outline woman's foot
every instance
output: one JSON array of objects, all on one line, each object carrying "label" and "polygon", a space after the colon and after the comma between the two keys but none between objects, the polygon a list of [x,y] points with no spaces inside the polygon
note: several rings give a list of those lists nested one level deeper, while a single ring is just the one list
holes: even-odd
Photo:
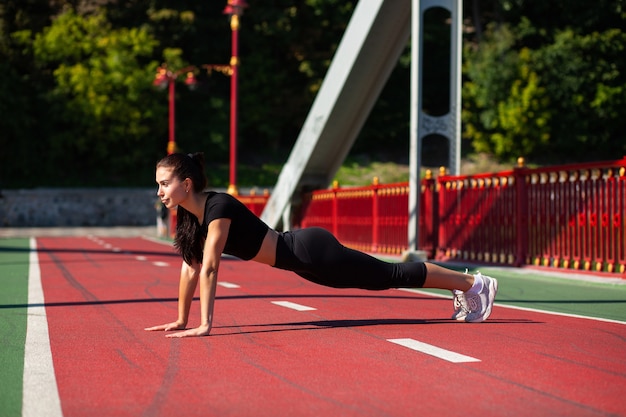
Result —
[{"label": "woman's foot", "polygon": [[475,279],[481,279],[483,284],[481,290],[476,293],[472,293],[471,290],[464,293],[464,296],[467,308],[469,311],[465,317],[465,321],[475,323],[485,321],[491,313],[494,301],[498,288],[498,284],[497,279],[482,275],[479,271],[474,275]]},{"label": "woman's foot", "polygon": [[453,304],[454,312],[451,318],[454,320],[464,321],[466,317],[469,312],[465,298],[465,293],[459,290],[453,290]]}]

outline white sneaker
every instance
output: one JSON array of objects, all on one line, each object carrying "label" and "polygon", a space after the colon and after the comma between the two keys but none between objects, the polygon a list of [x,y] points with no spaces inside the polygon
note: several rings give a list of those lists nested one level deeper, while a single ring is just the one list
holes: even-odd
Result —
[{"label": "white sneaker", "polygon": [[460,321],[464,320],[469,312],[466,301],[465,295],[462,291],[458,290],[453,290],[453,302],[454,312],[451,318],[454,320],[458,320]]},{"label": "white sneaker", "polygon": [[466,304],[469,311],[465,318],[465,322],[481,322],[486,320],[491,313],[494,301],[498,288],[498,283],[496,279],[483,275],[478,272],[474,275],[483,279],[483,289],[478,293],[473,294],[468,292],[464,293]]}]

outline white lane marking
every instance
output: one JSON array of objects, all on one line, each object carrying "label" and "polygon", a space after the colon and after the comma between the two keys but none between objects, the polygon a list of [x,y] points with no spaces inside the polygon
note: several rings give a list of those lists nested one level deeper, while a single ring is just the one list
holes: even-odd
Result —
[{"label": "white lane marking", "polygon": [[273,304],[288,308],[299,311],[309,311],[316,310],[316,308],[311,307],[302,305],[287,301],[272,301]]},{"label": "white lane marking", "polygon": [[135,259],[139,261],[146,261],[147,259],[147,257],[143,256],[136,256]]},{"label": "white lane marking", "polygon": [[31,237],[30,247],[28,290],[27,330],[25,344],[23,381],[22,416],[43,416],[62,417],[62,413],[52,358],[46,312],[44,302],[44,296],[41,281],[41,274],[36,246],[36,240]]},{"label": "white lane marking", "polygon": [[479,362],[481,360],[467,356],[451,351],[447,350],[412,339],[408,338],[402,338],[400,339],[386,339],[390,342],[436,357],[454,363]]},{"label": "white lane marking", "polygon": [[166,262],[156,261],[151,263],[154,265],[160,267],[165,267],[169,266],[169,263]]},{"label": "white lane marking", "polygon": [[218,281],[217,285],[219,285],[226,288],[240,288],[240,286],[236,284],[228,282],[222,282]]}]

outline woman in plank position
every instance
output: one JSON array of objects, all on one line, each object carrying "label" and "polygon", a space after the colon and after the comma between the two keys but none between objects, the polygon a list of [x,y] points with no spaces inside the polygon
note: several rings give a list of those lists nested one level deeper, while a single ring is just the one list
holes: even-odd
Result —
[{"label": "woman in plank position", "polygon": [[[418,262],[396,263],[382,261],[367,254],[345,247],[329,232],[320,228],[308,228],[279,233],[270,228],[240,202],[229,194],[203,191],[208,184],[204,173],[204,157],[202,153],[190,154],[171,154],[159,161],[156,167],[156,180],[158,184],[158,195],[167,208],[178,207],[175,246],[183,258],[180,276],[177,321],[148,328],[149,331],[183,330],[167,335],[173,337],[206,336],[211,332],[213,311],[220,260],[223,253],[235,256],[244,260],[251,260],[294,272],[300,276],[315,283],[336,288],[357,288],[371,290],[381,290],[395,288],[439,288],[453,291],[454,319],[469,322],[483,322],[490,315],[497,290],[497,280],[480,274],[471,275],[453,271],[431,263]],[[200,285],[201,318],[199,327],[186,329],[191,304],[198,281]]]}]

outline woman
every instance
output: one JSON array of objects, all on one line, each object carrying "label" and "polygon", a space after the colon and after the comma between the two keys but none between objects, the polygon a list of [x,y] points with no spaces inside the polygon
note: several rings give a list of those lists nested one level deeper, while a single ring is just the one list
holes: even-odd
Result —
[{"label": "woman", "polygon": [[[156,176],[159,198],[168,209],[178,206],[177,229],[174,244],[183,257],[179,286],[178,319],[174,322],[147,328],[148,331],[185,330],[167,335],[171,337],[205,336],[210,334],[220,259],[223,253],[292,271],[306,279],[322,285],[339,288],[359,288],[373,290],[396,288],[434,288],[447,289],[454,292],[454,319],[470,322],[482,322],[490,315],[497,288],[497,280],[478,273],[474,276],[454,271],[429,263],[418,262],[398,263],[385,262],[364,253],[347,248],[340,244],[332,234],[321,228],[310,228],[281,233],[272,230],[235,198],[228,194],[204,191],[207,185],[204,173],[204,157],[202,153],[169,155],[157,163]],[[201,322],[198,328],[186,329],[191,304],[198,281],[200,284]]]}]

